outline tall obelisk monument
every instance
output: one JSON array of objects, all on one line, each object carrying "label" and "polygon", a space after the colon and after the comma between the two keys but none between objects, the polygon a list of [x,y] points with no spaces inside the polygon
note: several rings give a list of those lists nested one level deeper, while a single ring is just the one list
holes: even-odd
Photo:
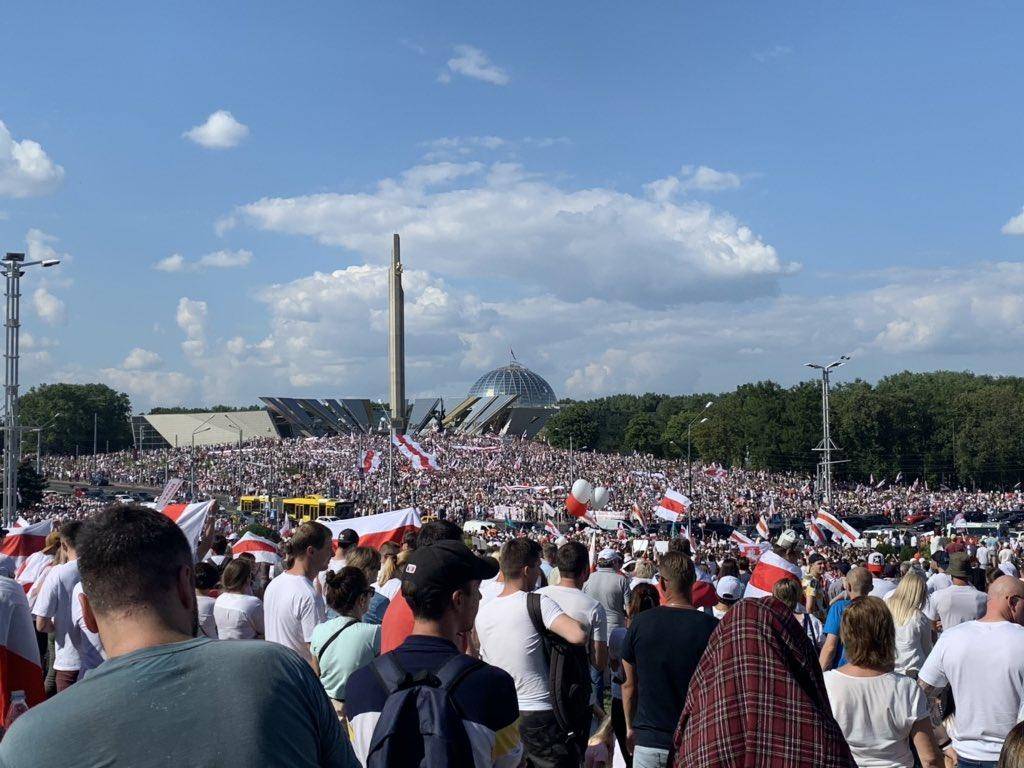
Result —
[{"label": "tall obelisk monument", "polygon": [[397,431],[404,431],[405,421],[405,368],[404,345],[404,293],[402,285],[402,268],[400,250],[400,236],[394,233],[392,259],[389,272],[389,399],[392,423]]}]

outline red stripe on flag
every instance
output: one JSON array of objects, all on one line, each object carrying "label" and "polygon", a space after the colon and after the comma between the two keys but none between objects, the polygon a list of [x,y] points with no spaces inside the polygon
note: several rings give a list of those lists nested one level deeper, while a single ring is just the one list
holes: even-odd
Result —
[{"label": "red stripe on flag", "polygon": [[378,548],[383,544],[388,542],[401,543],[406,533],[411,531],[414,532],[419,530],[419,526],[410,524],[393,529],[389,531],[384,531],[369,533],[359,537],[358,544],[360,546]]},{"label": "red stripe on flag", "polygon": [[45,699],[43,684],[43,673],[40,666],[14,652],[6,647],[0,646],[0,722],[6,719],[7,712],[12,692],[20,690],[25,692],[27,702],[30,707],[40,703]]},{"label": "red stripe on flag", "polygon": [[687,508],[685,505],[667,497],[665,497],[659,502],[659,506],[664,509],[680,514],[686,514]]},{"label": "red stripe on flag", "polygon": [[795,574],[785,569],[762,561],[757,565],[752,573],[749,582],[751,586],[769,593],[777,582],[786,578],[797,579]]},{"label": "red stripe on flag", "polygon": [[249,540],[247,541],[242,541],[232,547],[232,553],[236,555],[245,552],[268,552],[276,554],[278,553],[276,546],[272,546],[258,541]]}]

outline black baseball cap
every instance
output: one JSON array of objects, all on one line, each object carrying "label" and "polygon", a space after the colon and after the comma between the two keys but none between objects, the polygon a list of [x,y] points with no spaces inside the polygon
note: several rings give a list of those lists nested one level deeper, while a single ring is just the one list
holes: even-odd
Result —
[{"label": "black baseball cap", "polygon": [[449,593],[461,587],[469,581],[490,579],[496,576],[499,567],[496,559],[477,557],[462,541],[440,540],[427,547],[419,548],[412,552],[406,564],[402,578],[403,582],[410,582],[418,593],[435,592]]},{"label": "black baseball cap", "polygon": [[944,570],[949,567],[950,559],[948,553],[942,550],[938,550],[930,557],[938,566]]},{"label": "black baseball cap", "polygon": [[808,564],[811,565],[815,564],[815,563],[824,561],[825,559],[820,553],[815,553],[810,556],[808,560]]},{"label": "black baseball cap", "polygon": [[341,530],[337,537],[337,542],[340,547],[347,549],[358,544],[359,536],[355,530],[349,528]]}]

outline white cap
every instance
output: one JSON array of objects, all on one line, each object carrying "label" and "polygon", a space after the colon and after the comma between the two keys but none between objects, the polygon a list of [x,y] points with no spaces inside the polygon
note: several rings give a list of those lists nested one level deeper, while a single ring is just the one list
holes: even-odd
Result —
[{"label": "white cap", "polygon": [[610,562],[616,560],[621,560],[621,555],[617,550],[610,548],[606,548],[601,550],[598,556],[598,561]]},{"label": "white cap", "polygon": [[882,554],[878,552],[871,552],[867,558],[867,563],[872,565],[884,566],[884,558]]},{"label": "white cap", "polygon": [[725,600],[738,600],[742,598],[744,590],[744,586],[740,580],[733,576],[724,576],[718,582],[716,586],[716,591],[719,598]]},{"label": "white cap", "polygon": [[783,549],[788,549],[798,542],[799,537],[795,530],[791,529],[786,529],[777,537],[776,544]]}]

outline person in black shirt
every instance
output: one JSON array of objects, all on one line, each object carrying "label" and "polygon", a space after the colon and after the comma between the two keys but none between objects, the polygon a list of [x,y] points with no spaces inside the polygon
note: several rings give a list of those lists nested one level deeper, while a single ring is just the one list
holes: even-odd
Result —
[{"label": "person in black shirt", "polygon": [[668,552],[661,559],[659,570],[660,587],[666,599],[662,605],[638,615],[631,623],[624,642],[622,658],[626,679],[622,686],[623,704],[627,728],[627,741],[633,752],[633,768],[661,768],[666,765],[673,734],[685,703],[689,684],[717,622],[712,616],[693,607],[690,597],[696,574],[691,558],[679,552]]}]

